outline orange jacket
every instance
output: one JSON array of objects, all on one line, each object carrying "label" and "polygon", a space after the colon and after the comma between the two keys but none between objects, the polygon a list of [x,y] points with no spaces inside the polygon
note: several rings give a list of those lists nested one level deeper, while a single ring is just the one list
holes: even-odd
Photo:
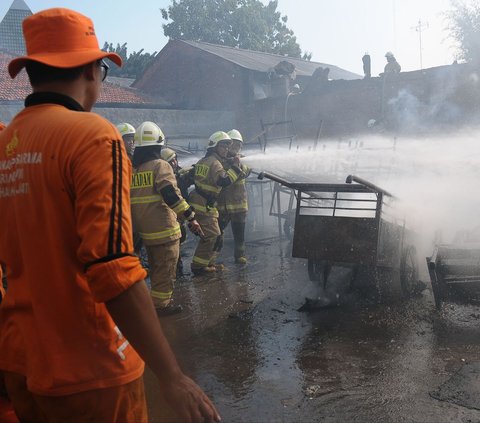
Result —
[{"label": "orange jacket", "polygon": [[[2,283],[2,281],[3,273],[2,268],[0,263],[0,303],[1,301],[5,295],[5,292]],[[0,120],[0,131],[4,129],[5,129],[6,125],[2,122]]]},{"label": "orange jacket", "polygon": [[7,264],[8,292],[0,307],[0,369],[26,375],[28,388],[34,393],[44,395],[62,395],[124,384],[140,377],[143,372],[143,362],[115,326],[104,303],[120,294],[146,276],[133,249],[129,194],[131,167],[120,135],[113,125],[94,113],[82,112],[79,104],[62,95],[34,94],[26,99],[26,106],[0,134],[0,220],[3,226],[0,241],[0,262]]},{"label": "orange jacket", "polygon": [[[5,289],[3,289],[2,279],[3,277],[3,272],[1,264],[0,267],[0,304],[2,301],[3,297],[5,297]],[[6,128],[5,124],[2,122],[0,122],[0,131]]]}]

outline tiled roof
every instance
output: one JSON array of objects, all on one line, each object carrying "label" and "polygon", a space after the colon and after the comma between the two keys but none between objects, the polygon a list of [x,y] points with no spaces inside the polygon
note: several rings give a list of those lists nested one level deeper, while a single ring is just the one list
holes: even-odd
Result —
[{"label": "tiled roof", "polygon": [[12,4],[0,24],[0,49],[11,52],[17,55],[21,55],[25,54],[26,50],[22,32],[22,20],[31,15],[32,15],[32,12],[23,0],[14,0]]},{"label": "tiled roof", "polygon": [[[21,71],[19,75],[13,80],[10,77],[7,70],[8,63],[14,56],[5,52],[0,52],[0,102],[5,101],[23,101],[26,96],[32,91],[25,71]],[[145,96],[135,90],[119,86],[106,81],[103,83],[101,92],[97,104],[106,103],[130,104],[134,105],[139,104],[150,104],[153,102]]]}]

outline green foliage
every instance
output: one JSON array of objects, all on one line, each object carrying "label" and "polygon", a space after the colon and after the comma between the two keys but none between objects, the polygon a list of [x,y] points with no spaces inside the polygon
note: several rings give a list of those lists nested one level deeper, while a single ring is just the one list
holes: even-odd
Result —
[{"label": "green foliage", "polygon": [[[260,0],[172,0],[172,4],[166,9],[161,9],[163,20],[168,21],[163,27],[165,36],[174,39],[182,39],[192,41],[199,41],[222,45],[272,53],[298,58],[302,57],[302,52],[294,34],[286,25],[288,18],[277,11],[278,0],[271,0],[266,6]],[[311,54],[305,53],[303,57],[310,61]]]},{"label": "green foliage", "polygon": [[480,62],[480,5],[478,1],[473,1],[469,5],[461,1],[452,1],[453,9],[445,15],[449,23],[448,28],[451,37],[457,42],[458,52],[458,59],[470,61]]},{"label": "green foliage", "polygon": [[152,54],[143,52],[143,48],[139,52],[134,52],[128,55],[127,48],[127,43],[120,45],[118,42],[115,48],[112,43],[104,42],[103,50],[110,52],[114,52],[120,55],[123,61],[123,65],[121,68],[114,66],[110,67],[109,75],[113,76],[131,78],[136,78],[140,76],[156,56],[157,52]]}]

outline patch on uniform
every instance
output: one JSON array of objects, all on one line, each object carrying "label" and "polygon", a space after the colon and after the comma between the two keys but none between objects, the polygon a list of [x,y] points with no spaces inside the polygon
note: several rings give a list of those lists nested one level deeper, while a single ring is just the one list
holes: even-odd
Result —
[{"label": "patch on uniform", "polygon": [[16,151],[17,146],[18,148],[19,140],[17,136],[17,131],[15,131],[13,136],[10,142],[6,145],[5,150],[7,157],[11,157],[11,156],[15,155]]},{"label": "patch on uniform", "polygon": [[153,172],[151,171],[145,171],[143,172],[133,173],[132,178],[131,189],[135,189],[149,187],[153,187]]},{"label": "patch on uniform", "polygon": [[208,175],[209,169],[210,167],[206,165],[201,164],[197,164],[195,167],[195,175],[198,176],[205,177]]}]

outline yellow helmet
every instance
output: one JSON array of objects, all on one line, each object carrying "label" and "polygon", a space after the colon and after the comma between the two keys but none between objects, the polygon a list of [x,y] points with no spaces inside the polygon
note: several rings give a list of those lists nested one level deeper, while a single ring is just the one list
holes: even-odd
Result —
[{"label": "yellow helmet", "polygon": [[116,126],[122,137],[129,134],[135,134],[135,129],[131,124],[127,123],[120,123],[116,125]]},{"label": "yellow helmet", "polygon": [[161,158],[167,162],[169,162],[175,158],[176,158],[177,154],[174,150],[167,147],[166,148],[162,148],[161,153]]},{"label": "yellow helmet", "polygon": [[243,138],[241,134],[238,130],[234,129],[233,129],[229,131],[228,134],[232,140],[236,140],[242,142],[243,144]]},{"label": "yellow helmet", "polygon": [[216,147],[220,142],[225,141],[231,144],[232,141],[229,135],[225,132],[221,131],[217,131],[211,135],[208,141],[207,148],[208,149],[210,149]]},{"label": "yellow helmet", "polygon": [[135,133],[134,140],[134,144],[135,148],[142,147],[157,145],[164,145],[165,141],[165,137],[160,127],[153,122],[145,121],[137,128]]}]

